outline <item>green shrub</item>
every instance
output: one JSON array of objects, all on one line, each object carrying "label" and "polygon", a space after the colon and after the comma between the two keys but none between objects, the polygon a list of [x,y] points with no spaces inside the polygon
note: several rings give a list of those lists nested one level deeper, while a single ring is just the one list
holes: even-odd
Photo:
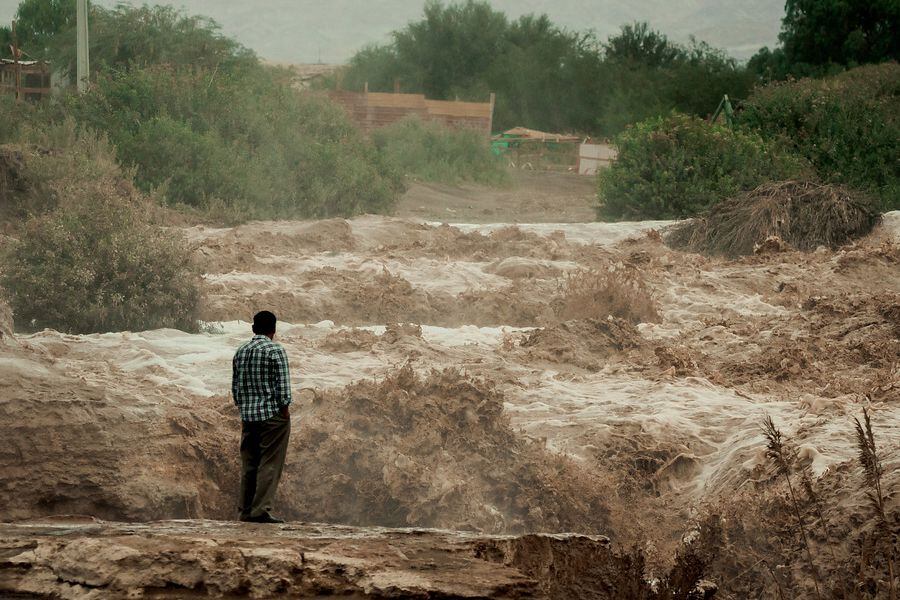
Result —
[{"label": "green shrub", "polygon": [[881,65],[861,67],[824,80],[806,79],[785,83],[772,84],[759,89],[744,103],[737,117],[740,123],[761,132],[766,137],[781,140],[811,163],[822,180],[832,183],[842,183],[864,190],[881,199],[885,209],[900,209],[900,81],[900,64],[889,63]]},{"label": "green shrub", "polygon": [[376,132],[373,136],[377,147],[387,162],[402,173],[412,178],[435,182],[454,183],[470,181],[488,184],[499,184],[507,182],[509,177],[503,162],[490,151],[489,143],[481,133],[466,129],[451,129],[436,123],[422,121],[416,118],[407,118]]},{"label": "green shrub", "polygon": [[0,282],[6,289],[18,323],[35,328],[48,327],[74,333],[173,327],[194,331],[199,297],[199,276],[191,261],[191,251],[177,234],[153,225],[156,207],[131,184],[131,172],[122,172],[106,139],[89,132],[78,132],[71,121],[28,134],[38,149],[23,152],[25,185],[20,187],[15,198],[23,216],[32,215],[18,231],[18,240],[11,245],[0,276]]},{"label": "green shrub", "polygon": [[[81,127],[105,134],[122,165],[133,170],[134,181],[144,192],[156,192],[171,205],[185,205],[210,219],[234,221],[256,218],[324,217],[387,212],[402,189],[402,178],[387,165],[370,141],[364,138],[341,109],[322,97],[298,93],[280,71],[263,66],[252,52],[222,34],[217,25],[206,18],[190,16],[169,7],[116,5],[113,9],[91,6],[92,86],[86,94],[59,96],[26,113],[0,96],[0,142],[22,142],[19,122],[62,123],[71,118]],[[25,19],[40,35],[40,55],[47,51],[61,71],[73,70],[75,25],[59,14],[51,29],[42,15],[59,12],[47,3],[28,0],[26,4],[42,7],[38,18]]]},{"label": "green shrub", "polygon": [[31,216],[52,210],[61,204],[77,198],[83,185],[109,182],[121,184],[131,189],[132,171],[122,169],[117,160],[116,150],[104,135],[79,128],[73,119],[68,118],[62,122],[45,124],[38,126],[27,124],[23,127],[22,139],[28,149],[23,171],[24,178],[28,183],[27,191],[19,206]]},{"label": "green shrub", "polygon": [[278,82],[273,74],[262,67],[233,76],[199,69],[152,67],[103,74],[87,94],[67,97],[56,107],[58,116],[71,114],[82,125],[104,132],[115,146],[122,162],[135,169],[135,181],[144,192],[162,188],[167,201],[230,215],[228,219],[349,216],[365,212],[388,212],[402,186],[401,178],[381,159],[374,146],[359,133],[341,110],[322,97],[299,93]]},{"label": "green shrub", "polygon": [[[109,9],[90,3],[90,53],[92,70],[97,72],[163,65],[198,68],[230,75],[245,69],[253,69],[259,65],[253,52],[222,33],[217,23],[206,17],[188,15],[170,6],[131,6],[122,2]],[[60,70],[74,77],[76,35],[74,14],[64,22],[52,25],[56,31],[47,31],[43,37],[47,48],[47,55]],[[73,3],[67,0],[64,10],[55,9],[57,19],[63,18],[60,12],[74,11]],[[26,46],[26,50],[34,51],[34,44]]]},{"label": "green shrub", "polygon": [[15,98],[12,94],[0,93],[0,144],[13,142],[17,140],[20,132],[21,124],[29,118],[34,110],[30,103],[22,102],[16,102]]},{"label": "green shrub", "polygon": [[716,203],[741,191],[752,189],[766,180],[791,178],[802,174],[804,169],[802,161],[780,152],[756,134],[733,130],[725,126],[712,125],[701,119],[676,114],[668,117],[649,119],[625,131],[615,139],[619,157],[610,168],[601,171],[598,177],[598,216],[603,219],[671,219],[696,215]]},{"label": "green shrub", "polygon": [[102,185],[86,187],[84,198],[26,222],[21,240],[14,244],[2,275],[2,284],[7,288],[17,323],[34,328],[48,327],[71,333],[83,333],[173,327],[190,331],[196,330],[199,297],[199,277],[191,265],[191,253],[175,234],[147,223],[146,206],[134,205]]}]

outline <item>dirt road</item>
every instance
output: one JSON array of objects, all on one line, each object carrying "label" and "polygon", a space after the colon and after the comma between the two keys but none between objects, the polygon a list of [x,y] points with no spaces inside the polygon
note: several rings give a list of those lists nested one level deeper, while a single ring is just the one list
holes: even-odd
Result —
[{"label": "dirt road", "polygon": [[595,217],[593,206],[596,201],[596,180],[592,177],[580,176],[576,174],[512,170],[510,183],[507,187],[494,188],[472,184],[452,185],[425,183],[412,183],[395,210],[395,216],[430,221],[453,223],[571,223],[593,221]]}]

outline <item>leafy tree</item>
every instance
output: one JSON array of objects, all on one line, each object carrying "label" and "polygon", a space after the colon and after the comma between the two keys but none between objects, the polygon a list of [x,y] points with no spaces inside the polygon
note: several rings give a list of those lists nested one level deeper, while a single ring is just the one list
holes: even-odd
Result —
[{"label": "leafy tree", "polygon": [[[121,4],[109,10],[91,4],[90,35],[91,68],[95,73],[109,68],[137,68],[155,65],[188,66],[197,69],[208,69],[229,72],[257,67],[257,61],[253,53],[234,40],[223,35],[215,21],[204,17],[186,15],[170,6],[151,6],[133,7]],[[75,70],[75,51],[76,33],[73,26],[63,31],[52,40],[50,54],[55,63],[70,73]]]},{"label": "leafy tree", "polygon": [[508,22],[504,14],[492,9],[488,3],[468,0],[463,4],[453,4],[446,6],[435,0],[429,0],[425,6],[423,19],[409,24],[406,28],[394,33],[394,44],[400,63],[412,67],[408,72],[412,79],[408,83],[431,97],[449,98],[469,90],[480,80],[480,76],[489,66],[491,62],[502,50]]},{"label": "leafy tree", "polygon": [[[30,58],[43,59],[48,57],[50,42],[57,34],[74,26],[76,7],[74,0],[24,0],[19,4],[16,14],[16,35],[19,46]],[[12,33],[10,27],[0,27],[0,56],[11,56],[10,46],[12,42]]]},{"label": "leafy tree", "polygon": [[684,50],[679,46],[670,42],[665,35],[650,28],[648,23],[644,22],[624,25],[618,35],[610,37],[604,45],[605,54],[607,59],[613,62],[650,67],[667,67],[684,58]]},{"label": "leafy tree", "polygon": [[651,30],[645,22],[624,26],[619,34],[610,38],[604,46],[606,58],[603,64],[601,77],[605,84],[598,97],[599,115],[596,129],[610,136],[621,131],[628,125],[675,110],[690,115],[706,116],[714,110],[724,94],[741,99],[750,93],[754,77],[731,57],[703,42],[692,40],[687,46],[672,43],[661,33]]},{"label": "leafy tree", "polygon": [[850,65],[870,63],[893,59],[900,59],[900,4],[895,0],[787,0],[780,38],[788,61],[795,64],[800,63],[819,65],[831,63]]},{"label": "leafy tree", "polygon": [[846,68],[859,65],[900,59],[900,3],[895,0],[786,0],[786,10],[779,39],[782,45],[774,50],[764,47],[749,61],[748,68],[764,81],[785,79],[790,76],[797,77],[834,75]]},{"label": "leafy tree", "polygon": [[367,81],[371,91],[391,91],[395,79],[401,80],[402,90],[420,92],[437,99],[485,100],[490,92],[497,92],[494,126],[500,130],[518,125],[556,131],[573,131],[614,135],[628,124],[675,109],[702,116],[712,111],[725,92],[738,99],[747,95],[754,79],[731,58],[699,41],[686,46],[675,44],[643,22],[627,25],[603,45],[590,33],[578,33],[557,27],[546,15],[527,15],[512,21],[486,3],[473,0],[448,5],[432,0],[427,4],[423,18],[394,33],[391,45],[367,47],[354,56],[342,79],[346,89],[361,90]]},{"label": "leafy tree", "polygon": [[546,15],[527,15],[512,21],[486,3],[472,0],[448,5],[432,0],[426,4],[423,18],[394,33],[392,43],[386,46],[368,46],[353,57],[343,79],[346,88],[360,90],[367,81],[372,91],[391,91],[395,79],[399,79],[403,90],[423,93],[433,98],[484,101],[492,91],[497,93],[495,124],[500,128],[523,124],[550,129],[592,129],[594,121],[594,92],[603,84],[599,79],[599,46],[590,35],[565,31],[553,24]]},{"label": "leafy tree", "polygon": [[364,212],[384,212],[389,208],[401,184],[398,176],[384,163],[372,144],[364,140],[340,109],[322,98],[300,94],[276,81],[267,70],[260,68],[237,76],[210,70],[160,66],[103,73],[86,94],[67,97],[57,109],[63,115],[73,115],[80,124],[108,134],[124,164],[136,168],[136,183],[146,191],[161,187],[169,201],[227,213],[231,219],[283,216],[347,216]]},{"label": "leafy tree", "polygon": [[600,62],[597,43],[592,35],[569,32],[557,28],[546,15],[527,15],[511,23],[506,33],[504,47],[483,76],[482,90],[497,92],[495,120],[501,127],[523,125],[556,131],[574,130],[587,131],[594,129],[596,118],[596,100],[603,82],[600,76]]},{"label": "leafy tree", "polygon": [[[85,95],[64,95],[37,106],[41,121],[54,123],[74,119],[79,127],[101,132],[114,144],[119,162],[133,169],[135,182],[143,191],[160,190],[159,196],[176,205],[190,205],[216,214],[222,220],[236,221],[249,218],[336,216],[388,210],[402,186],[402,179],[349,121],[341,109],[321,98],[296,93],[277,71],[263,66],[251,51],[221,34],[217,25],[206,18],[188,16],[168,6],[132,7],[122,4],[109,10],[93,5],[91,16],[93,85]],[[74,69],[75,32],[72,23],[48,39],[49,52],[63,69]],[[0,138],[16,138],[21,129],[15,121],[11,127],[0,121]],[[0,102],[0,116],[23,114],[12,102]],[[27,0],[50,10],[50,0]]]}]

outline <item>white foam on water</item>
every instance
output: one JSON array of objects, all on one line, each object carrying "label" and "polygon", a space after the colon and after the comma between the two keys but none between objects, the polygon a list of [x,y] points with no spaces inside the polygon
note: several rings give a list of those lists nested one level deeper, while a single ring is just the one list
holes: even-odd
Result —
[{"label": "white foam on water", "polygon": [[[506,223],[478,224],[450,223],[449,225],[465,233],[477,232],[486,235],[501,229],[512,227],[542,236],[549,236],[557,232],[563,233],[568,241],[584,244],[612,245],[627,239],[639,236],[652,229],[661,229],[674,223],[674,221],[641,221],[639,222],[627,222],[605,223],[601,222],[587,223],[536,223],[530,224],[524,223],[510,224]],[[438,226],[443,224],[438,222],[425,222],[431,226]]]},{"label": "white foam on water", "polygon": [[[123,385],[147,383],[178,388],[187,393],[206,397],[230,394],[231,360],[237,347],[252,336],[250,324],[240,321],[207,324],[218,333],[191,334],[172,329],[73,336],[49,330],[19,338],[26,344],[50,354],[63,343],[67,351],[56,360],[69,371],[83,374],[89,379],[96,363],[100,361],[122,373]],[[285,346],[292,364],[292,380],[298,388],[327,388],[343,386],[363,378],[378,377],[399,366],[393,358],[366,351],[335,353],[318,349],[317,342],[329,334],[353,328],[340,327],[329,321],[308,325],[279,324],[276,340]],[[524,332],[529,328],[467,326],[456,328],[424,326],[421,334],[425,341],[440,347],[450,348],[467,346],[493,348],[500,344],[505,335]],[[385,326],[360,327],[381,336],[385,331]],[[0,368],[16,366],[3,362]]]},{"label": "white foam on water", "polygon": [[[508,400],[506,405],[514,424],[536,438],[546,438],[550,448],[589,460],[594,444],[615,444],[614,436],[629,437],[645,436],[662,450],[682,452],[698,465],[682,483],[684,491],[701,495],[707,492],[736,488],[746,482],[750,470],[764,460],[764,442],[760,424],[767,414],[788,434],[812,462],[813,473],[820,475],[831,466],[853,458],[856,451],[851,415],[861,411],[860,399],[849,397],[833,403],[825,412],[813,412],[803,403],[740,394],[695,376],[666,382],[643,379],[639,375],[603,373],[574,377],[546,371],[536,381]],[[879,437],[884,447],[896,447],[900,440],[900,407],[881,405],[873,408],[880,424]]]},{"label": "white foam on water", "polygon": [[[508,363],[492,354],[507,335],[524,332],[528,328],[463,326],[454,328],[423,326],[422,339],[439,352],[443,347],[449,354],[471,346],[473,355],[495,360],[519,378],[515,385],[506,385],[507,408],[514,424],[536,438],[546,438],[549,447],[587,460],[595,445],[615,443],[616,436],[647,436],[662,448],[681,448],[694,466],[678,484],[688,493],[733,489],[746,481],[749,471],[764,459],[760,422],[767,413],[795,440],[817,474],[856,455],[851,416],[861,413],[861,397],[827,398],[824,390],[812,390],[803,398],[750,397],[699,378],[657,380],[644,378],[641,373],[607,370],[585,375],[563,375],[552,370]],[[48,331],[17,338],[25,345],[51,356],[63,368],[89,381],[116,381],[123,386],[149,384],[200,396],[229,395],[233,350],[251,336],[249,323],[234,321],[214,325],[221,333],[189,334],[173,330],[74,336]],[[265,265],[283,270],[276,275],[236,272],[206,275],[207,281],[229,292],[234,286],[296,287],[296,274],[326,267],[377,274],[386,270],[425,290],[453,293],[508,284],[508,279],[487,271],[489,263],[429,259],[375,258],[356,252],[324,252],[298,256],[273,256],[260,259]],[[727,268],[698,273],[711,283],[705,286],[670,275],[659,296],[664,323],[640,325],[641,333],[650,339],[676,336],[686,329],[708,328],[710,343],[747,352],[747,342],[714,323],[718,316],[783,316],[789,312],[737,283],[729,284]],[[376,351],[329,352],[319,348],[321,339],[343,329],[327,320],[311,325],[280,323],[278,338],[289,351],[296,388],[331,388],[382,375],[400,366],[397,356]],[[545,236],[560,230],[570,241],[609,245],[670,223],[656,221],[636,223],[540,224],[515,226]],[[410,226],[408,221],[363,216],[349,221],[355,235],[363,236],[367,245],[389,244],[397,228]],[[900,445],[900,406],[873,405],[879,443],[889,453]],[[311,223],[264,224],[271,231],[289,233],[310,230]],[[885,215],[883,229],[900,239],[900,210]],[[188,233],[194,240],[227,235],[228,229],[192,228]],[[489,233],[508,225],[461,225],[459,230]],[[31,366],[8,361],[0,362],[0,370],[11,372]],[[563,271],[576,267],[575,263],[548,263]],[[760,331],[756,342],[763,346],[771,332]],[[383,325],[363,328],[381,336]]]}]

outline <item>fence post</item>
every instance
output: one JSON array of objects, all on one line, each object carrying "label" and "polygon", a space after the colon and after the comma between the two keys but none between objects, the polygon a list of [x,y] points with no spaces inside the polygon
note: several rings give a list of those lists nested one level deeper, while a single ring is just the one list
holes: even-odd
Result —
[{"label": "fence post", "polygon": [[11,29],[12,39],[12,50],[14,66],[14,96],[17,103],[22,101],[20,89],[21,87],[21,70],[19,62],[19,52],[16,25],[17,25],[16,20],[13,20]]},{"label": "fence post", "polygon": [[493,129],[493,118],[495,106],[496,96],[495,92],[490,92],[490,114],[488,122],[488,130],[487,132],[489,138],[492,135]]}]

